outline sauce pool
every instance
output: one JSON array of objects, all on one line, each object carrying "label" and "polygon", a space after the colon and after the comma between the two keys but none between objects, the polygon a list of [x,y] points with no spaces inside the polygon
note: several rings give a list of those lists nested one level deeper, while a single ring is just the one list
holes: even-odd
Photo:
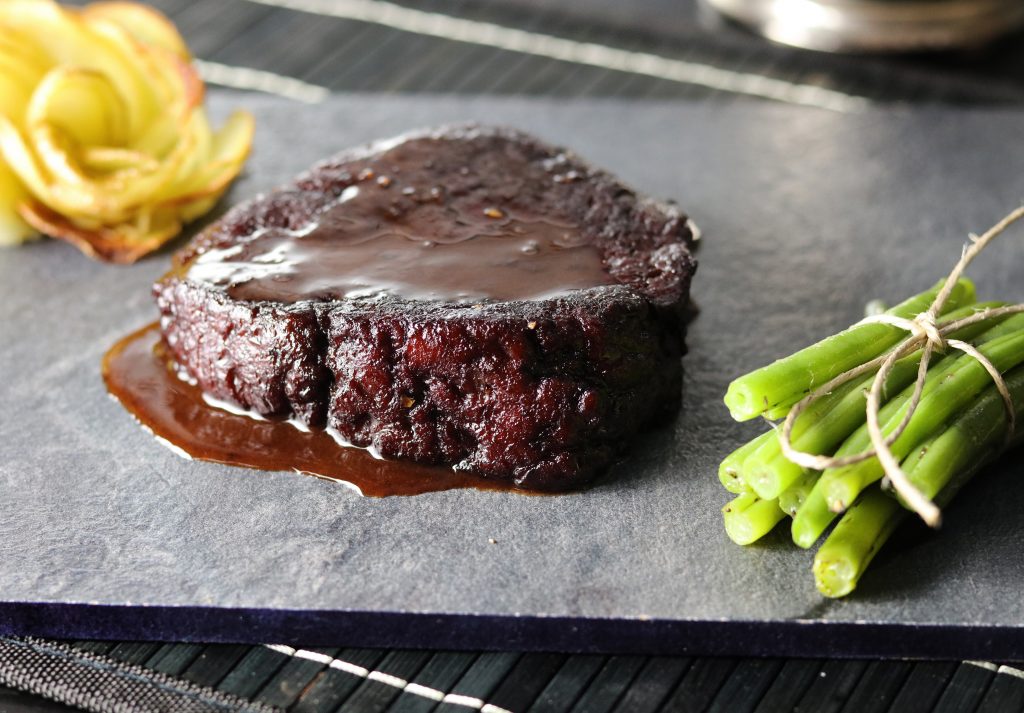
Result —
[{"label": "sauce pool", "polygon": [[108,391],[156,438],[195,459],[263,470],[294,471],[352,485],[366,496],[414,495],[456,488],[526,492],[502,483],[454,471],[449,468],[375,458],[365,449],[342,446],[326,429],[309,429],[284,420],[273,420],[216,407],[207,402],[199,388],[179,378],[163,348],[158,324],[151,324],[121,339],[103,356],[102,373]]}]

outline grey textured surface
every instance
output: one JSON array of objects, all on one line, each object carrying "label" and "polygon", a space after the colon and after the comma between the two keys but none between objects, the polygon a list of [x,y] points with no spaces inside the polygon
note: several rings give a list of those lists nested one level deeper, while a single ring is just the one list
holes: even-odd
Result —
[{"label": "grey textured surface", "polygon": [[[730,421],[720,398],[730,378],[857,320],[867,298],[896,299],[927,286],[948,269],[968,231],[986,228],[1024,196],[1022,117],[1018,112],[890,111],[854,116],[760,106],[345,97],[315,108],[233,94],[228,103],[248,105],[258,116],[257,146],[246,177],[232,192],[233,201],[274,185],[338,148],[414,127],[469,118],[515,125],[569,146],[648,193],[678,199],[705,231],[694,293],[702,310],[690,333],[684,411],[673,427],[645,437],[609,477],[585,493],[552,498],[457,490],[409,498],[364,499],[337,485],[293,474],[256,472],[182,460],[147,436],[103,390],[98,361],[112,341],[155,317],[147,286],[167,266],[167,252],[127,269],[98,265],[56,241],[0,253],[0,308],[5,344],[0,356],[3,437],[0,467],[0,608],[3,602],[61,602],[584,617],[634,619],[936,623],[1024,628],[1024,601],[1020,596],[1024,473],[1013,455],[960,495],[937,534],[908,529],[878,559],[852,598],[828,603],[815,592],[810,572],[811,554],[792,547],[781,530],[756,547],[738,549],[723,533],[718,510],[727,499],[714,474],[719,458],[759,429]],[[1018,276],[1024,253],[1020,236],[1007,236],[972,270],[985,296],[1024,299]],[[219,115],[225,97],[213,97]]]}]

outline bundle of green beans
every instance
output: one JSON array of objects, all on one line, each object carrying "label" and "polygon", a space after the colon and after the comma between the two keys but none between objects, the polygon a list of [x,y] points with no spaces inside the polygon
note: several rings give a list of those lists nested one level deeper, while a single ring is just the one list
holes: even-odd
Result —
[{"label": "bundle of green beans", "polygon": [[[836,524],[815,555],[813,570],[817,588],[825,596],[838,597],[851,593],[867,566],[907,512],[895,495],[875,485],[885,475],[877,457],[820,472],[802,467],[785,458],[776,429],[770,429],[727,456],[720,465],[719,478],[725,489],[737,496],[723,508],[725,531],[737,544],[746,545],[759,540],[789,515],[793,542],[803,548],[811,548],[838,517]],[[958,351],[933,354],[919,403],[908,425],[890,447],[911,483],[926,496],[944,504],[974,473],[1008,447],[1006,407],[991,377],[977,359]],[[862,323],[733,381],[724,399],[735,420],[783,418],[804,397],[841,374],[888,353],[908,337],[906,330],[880,323]],[[866,394],[877,371],[856,377],[813,402],[794,421],[790,440],[795,450],[829,456],[855,455],[872,447],[866,425]],[[1002,375],[1010,393],[1018,421],[1024,422],[1024,313],[980,321],[947,336],[974,344]],[[879,418],[884,435],[892,434],[907,415],[922,353],[916,352],[897,361],[884,386]],[[976,301],[973,283],[963,278],[956,284],[938,319],[949,322],[1004,304]],[[942,284],[886,311],[890,315],[911,319],[930,307]]]}]

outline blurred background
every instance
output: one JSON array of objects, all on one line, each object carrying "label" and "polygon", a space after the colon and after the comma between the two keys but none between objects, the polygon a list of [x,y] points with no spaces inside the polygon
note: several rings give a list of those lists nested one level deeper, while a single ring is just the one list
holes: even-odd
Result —
[{"label": "blurred background", "polygon": [[[1009,0],[709,0],[747,23],[727,19],[702,0],[439,0],[384,2],[373,0],[154,0],[151,4],[166,13],[178,26],[212,82],[257,86],[311,100],[331,91],[476,93],[664,99],[754,96],[785,102],[807,94],[805,86],[826,90],[809,96],[848,96],[886,103],[1016,104],[1024,100],[1024,36],[1014,30],[1024,22],[1024,2]],[[814,46],[858,48],[861,54],[836,54],[778,45],[749,30],[752,26],[786,40]],[[242,73],[234,68],[246,68],[270,74]]]}]

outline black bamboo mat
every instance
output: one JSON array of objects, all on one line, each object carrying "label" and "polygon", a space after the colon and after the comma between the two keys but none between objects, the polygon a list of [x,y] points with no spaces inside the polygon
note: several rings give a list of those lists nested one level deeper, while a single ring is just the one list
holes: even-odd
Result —
[{"label": "black bamboo mat", "polygon": [[[60,661],[50,669],[49,692],[66,700],[91,701],[90,710],[116,710],[103,705],[131,685],[137,706],[117,710],[275,710],[314,713],[337,711],[449,712],[476,711],[623,713],[713,711],[717,713],[772,713],[779,711],[882,713],[940,712],[945,713],[1016,711],[1024,710],[1024,671],[1011,666],[982,662],[851,661],[574,655],[551,653],[487,653],[324,648],[296,649],[283,645],[263,646],[93,642],[70,643],[0,639],[0,681],[12,676],[11,651],[28,651]],[[29,710],[31,699],[0,688],[0,711]],[[175,706],[148,705],[159,694]],[[95,673],[97,662],[107,662],[102,676]],[[43,710],[65,710],[50,703]]]},{"label": "black bamboo mat", "polygon": [[[692,0],[426,0],[393,5],[372,0],[208,0],[158,0],[154,3],[178,24],[211,82],[274,92],[314,102],[327,91],[414,92],[730,100],[744,92],[783,102],[808,87],[826,89],[827,97],[884,103],[1016,104],[1024,101],[1024,44],[1018,36],[984,51],[935,57],[865,58],[833,56],[778,47],[707,16]],[[30,691],[90,710],[488,711],[741,711],[976,712],[1024,711],[1024,674],[1018,666],[987,662],[934,662],[692,658],[347,649],[297,649],[283,645],[212,645],[115,642],[59,642],[0,638],[0,687],[0,712],[69,710],[66,706],[15,690]],[[707,68],[726,71],[728,82],[708,81]],[[654,55],[654,63],[636,64],[638,55]]]},{"label": "black bamboo mat", "polygon": [[[159,0],[153,2],[177,22],[199,59],[271,72],[337,91],[436,92],[661,98],[731,98],[732,92],[671,79],[664,67],[653,67],[652,76],[607,68],[614,57],[598,57],[599,66],[538,56],[544,45],[519,36],[510,38],[481,26],[491,25],[543,36],[634,52],[797,84],[805,84],[882,102],[1017,103],[1024,101],[1024,45],[1017,36],[985,51],[939,57],[877,58],[836,56],[775,46],[722,23],[702,22],[697,0],[634,0],[630,12],[614,11],[608,0],[424,0],[397,5],[414,13],[373,12],[374,3],[330,0],[218,0],[214,2]],[[349,19],[367,5],[379,23]],[[435,20],[437,16],[474,22],[468,30],[459,24]],[[525,52],[504,49],[509,41],[524,46]],[[319,10],[313,13],[290,9],[289,5]],[[414,15],[435,15],[434,21]]]}]

